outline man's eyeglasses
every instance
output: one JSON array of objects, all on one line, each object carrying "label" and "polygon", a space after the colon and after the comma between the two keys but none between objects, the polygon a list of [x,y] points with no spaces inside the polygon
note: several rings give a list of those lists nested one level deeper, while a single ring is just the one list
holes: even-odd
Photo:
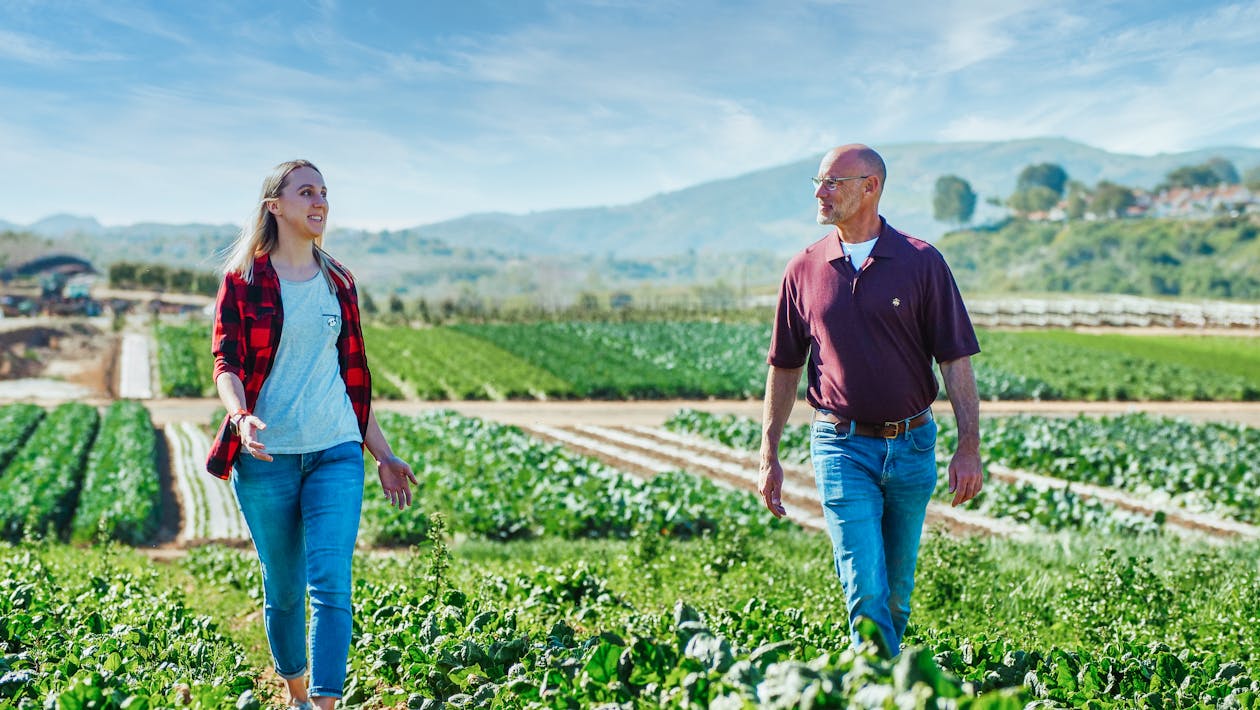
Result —
[{"label": "man's eyeglasses", "polygon": [[829,177],[823,178],[815,177],[811,179],[816,189],[820,186],[825,186],[826,191],[835,191],[841,182],[852,180],[865,179],[870,175],[861,175],[859,176],[838,177],[840,178]]}]

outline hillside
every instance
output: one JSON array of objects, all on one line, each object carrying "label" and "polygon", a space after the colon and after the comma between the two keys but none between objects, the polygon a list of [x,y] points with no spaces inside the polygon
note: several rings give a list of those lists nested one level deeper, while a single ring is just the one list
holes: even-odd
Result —
[{"label": "hillside", "polygon": [[[500,297],[518,294],[567,301],[580,289],[676,286],[720,280],[740,288],[769,286],[777,280],[785,257],[823,233],[813,218],[814,202],[808,178],[816,173],[818,155],[786,164],[655,196],[633,203],[521,214],[483,213],[402,230],[374,231],[335,228],[335,214],[327,245],[380,293],[393,290],[450,298],[471,290],[482,296]],[[1004,211],[984,203],[986,197],[1004,198],[1012,191],[1019,172],[1030,163],[1056,162],[1073,178],[1092,185],[1102,178],[1137,187],[1153,187],[1175,168],[1223,155],[1243,171],[1260,163],[1260,149],[1233,147],[1151,156],[1121,155],[1062,139],[1032,139],[1019,141],[877,145],[890,169],[882,211],[897,228],[932,241],[949,229],[931,218],[931,199],[936,179],[947,172],[967,178],[980,197],[975,221],[982,223],[1002,220]],[[214,253],[230,244],[237,227],[208,224],[103,226],[91,218],[57,215],[20,228],[55,240],[61,248],[84,254],[104,265],[120,259],[155,261],[209,271],[218,265]]]},{"label": "hillside", "polygon": [[[584,253],[646,256],[718,246],[727,249],[767,249],[777,253],[790,253],[821,233],[813,218],[814,203],[809,178],[817,172],[818,155],[784,165],[656,196],[628,205],[542,212],[525,215],[480,214],[426,226],[423,233],[457,244],[478,243],[513,246],[534,253]],[[1173,169],[1220,155],[1232,160],[1240,171],[1260,163],[1260,149],[1224,148],[1151,156],[1121,155],[1059,138],[983,143],[923,143],[877,146],[887,163],[889,175],[881,210],[895,227],[933,241],[950,228],[932,218],[931,205],[936,178],[952,172],[969,181],[980,197],[976,219],[981,222],[1000,218],[1004,212],[982,202],[989,196],[1005,198],[1013,189],[1020,170],[1033,163],[1054,162],[1063,166],[1071,178],[1093,185],[1102,178],[1130,186],[1153,187]]]},{"label": "hillside", "polygon": [[1016,220],[991,229],[965,230],[946,235],[936,243],[950,263],[961,288],[968,293],[1044,292],[1098,293],[1260,300],[1260,219],[1243,217],[1196,221],[1158,219],[1055,223],[1038,223]]}]

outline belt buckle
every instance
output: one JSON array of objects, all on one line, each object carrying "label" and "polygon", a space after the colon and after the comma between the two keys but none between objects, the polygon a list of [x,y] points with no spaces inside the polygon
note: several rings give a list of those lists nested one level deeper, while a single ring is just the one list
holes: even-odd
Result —
[{"label": "belt buckle", "polygon": [[880,438],[889,439],[895,438],[901,434],[900,428],[904,421],[898,420],[900,421],[883,422],[880,428],[879,434]]}]

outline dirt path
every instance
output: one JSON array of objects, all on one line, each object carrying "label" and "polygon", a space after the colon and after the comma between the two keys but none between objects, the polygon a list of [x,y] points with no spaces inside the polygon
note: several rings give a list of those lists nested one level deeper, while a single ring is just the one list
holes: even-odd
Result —
[{"label": "dirt path", "polygon": [[152,399],[154,395],[150,364],[153,351],[153,338],[145,333],[127,333],[123,335],[118,362],[118,381],[117,390],[119,398],[138,399]]}]

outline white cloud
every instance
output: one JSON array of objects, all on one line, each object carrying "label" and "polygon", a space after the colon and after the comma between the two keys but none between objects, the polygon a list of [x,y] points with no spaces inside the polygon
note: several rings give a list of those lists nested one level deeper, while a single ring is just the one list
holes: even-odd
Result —
[{"label": "white cloud", "polygon": [[[713,2],[660,4],[617,0],[543,4],[545,11],[503,30],[420,28],[415,39],[385,41],[337,20],[356,10],[323,0],[297,14],[281,2],[255,15],[225,5],[203,8],[194,23],[155,4],[87,5],[97,24],[76,41],[27,25],[39,19],[34,7],[0,33],[0,56],[62,75],[39,89],[0,85],[6,133],[0,140],[0,163],[15,166],[6,195],[23,210],[91,212],[106,221],[136,219],[237,221],[253,202],[261,178],[277,161],[304,154],[325,169],[334,195],[334,222],[351,226],[406,226],[475,211],[513,211],[628,202],[659,192],[783,163],[853,140],[882,144],[927,140],[991,140],[1060,134],[1113,150],[1149,152],[1260,140],[1260,72],[1253,27],[1260,26],[1260,0],[1152,20],[1124,5],[1034,0],[894,3],[894,8],[855,3],[747,1],[735,12]],[[95,56],[117,59],[100,94],[66,88],[106,75],[71,63]],[[126,44],[137,34],[167,40],[162,51]]]},{"label": "white cloud", "polygon": [[73,62],[112,61],[122,58],[118,54],[102,52],[73,52],[37,37],[0,29],[0,58],[7,58],[27,64],[51,67]]},{"label": "white cloud", "polygon": [[193,45],[193,40],[172,22],[165,19],[159,15],[133,3],[120,0],[112,0],[83,2],[81,0],[84,11],[89,12],[109,22],[129,29],[135,32],[172,41],[182,45]]}]

